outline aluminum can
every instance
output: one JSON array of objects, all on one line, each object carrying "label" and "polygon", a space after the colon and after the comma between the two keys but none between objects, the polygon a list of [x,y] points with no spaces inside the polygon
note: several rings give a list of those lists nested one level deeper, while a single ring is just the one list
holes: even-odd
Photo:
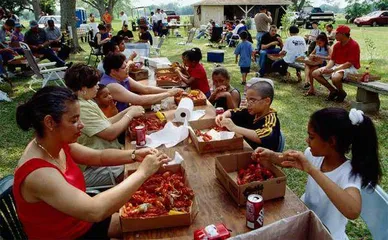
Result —
[{"label": "aluminum can", "polygon": [[219,115],[224,113],[224,109],[221,107],[217,107],[216,110],[216,115]]},{"label": "aluminum can", "polygon": [[135,127],[136,135],[136,145],[139,146],[144,146],[146,143],[146,129],[144,125],[140,125]]},{"label": "aluminum can", "polygon": [[264,201],[262,196],[258,194],[252,194],[248,196],[246,207],[246,224],[248,228],[253,229],[257,229],[263,226],[264,222]]}]

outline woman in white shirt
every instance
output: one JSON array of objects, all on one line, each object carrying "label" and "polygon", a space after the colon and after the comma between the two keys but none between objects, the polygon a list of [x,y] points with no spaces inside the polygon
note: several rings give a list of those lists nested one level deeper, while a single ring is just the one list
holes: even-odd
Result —
[{"label": "woman in white shirt", "polygon": [[[325,108],[314,113],[310,118],[308,126],[308,137],[306,141],[309,146],[304,153],[292,150],[283,153],[277,153],[261,148],[255,150],[254,157],[265,165],[270,161],[280,166],[297,168],[309,174],[305,192],[301,198],[309,208],[315,212],[331,233],[334,239],[348,239],[345,233],[345,229],[348,219],[356,219],[360,215],[362,202],[360,188],[373,188],[380,181],[382,174],[378,154],[378,147],[376,131],[372,120],[361,111],[353,109],[349,112],[340,108]],[[352,159],[348,159],[345,155],[351,150]]]}]

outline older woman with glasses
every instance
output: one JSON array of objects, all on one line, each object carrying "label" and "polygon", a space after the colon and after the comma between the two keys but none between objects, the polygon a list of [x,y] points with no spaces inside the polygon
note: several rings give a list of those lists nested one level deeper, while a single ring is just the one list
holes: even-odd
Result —
[{"label": "older woman with glasses", "polygon": [[247,84],[247,88],[246,96],[248,107],[243,109],[231,110],[225,111],[223,114],[216,117],[216,125],[225,127],[230,131],[243,135],[245,139],[252,148],[255,149],[260,146],[266,148],[276,151],[279,145],[280,133],[280,123],[276,111],[271,108],[271,106],[274,96],[274,90],[272,80],[253,78]]},{"label": "older woman with glasses", "polygon": [[100,83],[107,86],[112,95],[113,99],[117,101],[117,107],[120,112],[127,108],[129,104],[145,106],[155,104],[168,97],[174,96],[184,90],[180,89],[164,89],[156,87],[142,85],[128,76],[126,59],[124,55],[119,53],[110,53],[105,57],[103,66],[104,66],[105,73],[102,77]]}]

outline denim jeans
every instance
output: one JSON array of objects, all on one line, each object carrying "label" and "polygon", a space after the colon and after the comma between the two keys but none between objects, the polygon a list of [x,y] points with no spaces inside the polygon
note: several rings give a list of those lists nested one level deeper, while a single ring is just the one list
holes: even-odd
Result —
[{"label": "denim jeans", "polygon": [[1,55],[0,56],[0,75],[6,72],[5,71],[5,70],[3,66],[3,59]]},{"label": "denim jeans", "polygon": [[37,50],[36,53],[41,54],[43,54],[45,58],[52,62],[56,62],[56,66],[59,67],[64,66],[65,64],[65,62],[60,58],[57,55],[51,48],[41,48]]},{"label": "denim jeans", "polygon": [[267,32],[257,32],[256,36],[257,44],[257,50],[259,51],[261,48],[261,42],[262,36]]},{"label": "denim jeans", "polygon": [[260,50],[259,64],[260,68],[259,72],[260,76],[263,76],[265,73],[265,66],[267,58],[267,54],[277,54],[279,53],[281,49],[279,48],[273,48],[275,49],[270,49]]},{"label": "denim jeans", "polygon": [[199,39],[203,36],[205,35],[206,31],[204,30],[200,30],[196,37],[198,39]]}]

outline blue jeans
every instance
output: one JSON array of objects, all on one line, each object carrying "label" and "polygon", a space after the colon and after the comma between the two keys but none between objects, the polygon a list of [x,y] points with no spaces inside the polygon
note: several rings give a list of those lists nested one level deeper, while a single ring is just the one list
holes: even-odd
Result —
[{"label": "blue jeans", "polygon": [[198,39],[199,39],[203,36],[205,35],[206,31],[204,30],[200,30],[197,36],[195,37]]},{"label": "blue jeans", "polygon": [[257,32],[256,36],[257,44],[257,50],[259,51],[261,48],[261,42],[262,36],[267,32]]},{"label": "blue jeans", "polygon": [[60,67],[65,65],[66,63],[60,58],[57,55],[51,48],[41,48],[36,51],[35,52],[39,54],[43,54],[45,58],[52,62],[56,62],[56,67]]},{"label": "blue jeans", "polygon": [[277,54],[279,53],[281,49],[277,48],[273,48],[275,49],[270,49],[260,50],[259,64],[260,68],[259,72],[260,76],[263,76],[265,73],[265,65],[267,58],[267,54]]},{"label": "blue jeans", "polygon": [[6,72],[5,71],[5,70],[3,66],[3,59],[1,55],[0,56],[0,75]]}]

